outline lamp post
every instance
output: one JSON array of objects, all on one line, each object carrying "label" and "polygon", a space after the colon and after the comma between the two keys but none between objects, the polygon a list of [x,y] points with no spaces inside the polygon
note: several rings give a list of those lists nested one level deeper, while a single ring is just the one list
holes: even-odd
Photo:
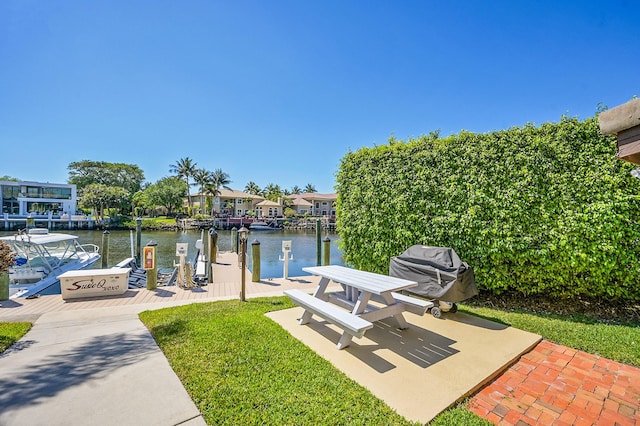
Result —
[{"label": "lamp post", "polygon": [[240,243],[241,269],[241,293],[240,297],[242,302],[246,301],[245,294],[245,281],[246,277],[245,276],[246,260],[247,242],[249,230],[246,227],[242,226],[238,232]]}]

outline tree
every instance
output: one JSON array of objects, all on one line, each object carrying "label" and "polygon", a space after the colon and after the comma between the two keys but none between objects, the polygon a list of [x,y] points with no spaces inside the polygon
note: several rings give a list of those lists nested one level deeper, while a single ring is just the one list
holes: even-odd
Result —
[{"label": "tree", "polygon": [[304,191],[306,193],[316,193],[317,191],[315,187],[315,186],[310,183],[309,183],[305,186]]},{"label": "tree", "polygon": [[300,194],[302,193],[302,189],[299,187],[300,186],[294,185],[291,190],[291,194]]},{"label": "tree", "polygon": [[261,195],[261,189],[255,182],[251,181],[245,186],[244,191],[250,194],[257,195]]},{"label": "tree", "polygon": [[213,173],[207,170],[203,169],[196,169],[193,175],[195,183],[199,185],[200,200],[200,214],[204,214],[205,208],[205,188],[212,183],[213,177]]},{"label": "tree", "polygon": [[168,214],[173,214],[174,210],[181,206],[185,195],[188,194],[188,186],[180,177],[173,176],[169,177],[164,177],[154,184],[150,185],[145,191],[145,197],[149,205],[166,207]]},{"label": "tree", "polygon": [[[144,214],[144,210],[148,202],[146,195],[146,190],[140,190],[135,193],[131,198],[131,213],[133,217],[139,217]],[[148,184],[147,187],[148,189]]]},{"label": "tree", "polygon": [[267,199],[273,201],[277,201],[279,197],[280,199],[282,196],[282,190],[280,186],[276,184],[270,183],[263,189],[263,196]]},{"label": "tree", "polygon": [[0,181],[7,181],[16,182],[20,181],[19,179],[11,177],[7,175],[3,175],[5,176],[0,176]]},{"label": "tree", "polygon": [[124,188],[106,185],[98,183],[88,185],[84,188],[80,203],[83,207],[93,209],[100,218],[103,218],[105,210],[109,210],[111,208],[120,208],[129,200],[130,194]]},{"label": "tree", "polygon": [[177,161],[175,164],[171,165],[169,171],[176,174],[178,178],[181,178],[185,180],[187,187],[187,194],[189,209],[191,213],[191,199],[189,195],[190,189],[190,182],[189,178],[194,176],[196,169],[197,163],[188,157],[186,157]]},{"label": "tree", "polygon": [[[226,173],[221,170],[223,169],[217,168],[211,175],[211,179],[209,183],[205,186],[204,190],[206,194],[214,197],[220,193],[220,188],[230,189],[228,185],[231,183],[230,176]],[[213,207],[212,209],[211,215],[213,215]]]},{"label": "tree", "polygon": [[98,184],[105,185],[109,187],[119,187],[132,194],[140,190],[144,181],[144,173],[137,165],[121,163],[112,163],[101,161],[82,160],[82,161],[70,163],[68,167],[69,173],[68,183],[76,185],[80,196],[81,196],[85,188],[93,184]]}]

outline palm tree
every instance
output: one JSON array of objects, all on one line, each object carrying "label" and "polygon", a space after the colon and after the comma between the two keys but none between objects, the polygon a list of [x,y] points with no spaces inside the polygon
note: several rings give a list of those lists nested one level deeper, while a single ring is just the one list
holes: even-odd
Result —
[{"label": "palm tree", "polygon": [[302,193],[302,189],[299,187],[300,186],[294,185],[291,190],[291,194],[300,194]]},{"label": "palm tree", "polygon": [[305,186],[304,191],[306,193],[316,193],[317,191],[314,185],[313,185],[309,183]]},{"label": "palm tree", "polygon": [[261,189],[255,182],[251,181],[245,186],[245,192],[255,195],[261,195]]},{"label": "palm tree", "polygon": [[191,207],[190,188],[190,183],[189,178],[194,176],[196,169],[197,163],[188,157],[186,157],[179,160],[174,164],[170,165],[169,172],[176,174],[180,178],[184,178],[187,185],[187,195],[188,199],[189,211],[191,211],[192,205]]},{"label": "palm tree", "polygon": [[272,201],[277,201],[278,197],[282,197],[282,191],[280,186],[276,184],[270,183],[263,189],[263,196],[268,199]]},{"label": "palm tree", "polygon": [[[226,173],[222,171],[222,169],[218,168],[211,174],[209,182],[205,187],[204,190],[207,194],[214,197],[220,194],[220,188],[230,189],[228,185],[231,183],[230,176]],[[212,205],[212,210],[211,215],[213,215],[213,202]]]},{"label": "palm tree", "polygon": [[207,170],[203,169],[196,169],[194,173],[194,179],[196,183],[200,187],[199,191],[200,195],[200,214],[204,214],[205,208],[205,189],[212,181],[213,177],[213,173]]}]

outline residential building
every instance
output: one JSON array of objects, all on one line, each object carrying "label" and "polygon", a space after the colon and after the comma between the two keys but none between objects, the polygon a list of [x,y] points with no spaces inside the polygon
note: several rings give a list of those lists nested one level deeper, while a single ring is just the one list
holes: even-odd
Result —
[{"label": "residential building", "polygon": [[77,203],[77,192],[76,185],[34,182],[28,181],[0,181],[0,198],[3,213],[14,216],[26,216],[30,214],[43,215],[51,213],[56,216],[64,214],[75,214]]},{"label": "residential building", "polygon": [[[294,194],[288,197],[293,200],[293,208],[300,214],[305,214],[309,208],[308,213],[313,216],[336,216],[335,206],[337,199],[337,194],[304,193],[302,194]],[[306,201],[311,204],[311,207],[301,201],[302,200]]]}]

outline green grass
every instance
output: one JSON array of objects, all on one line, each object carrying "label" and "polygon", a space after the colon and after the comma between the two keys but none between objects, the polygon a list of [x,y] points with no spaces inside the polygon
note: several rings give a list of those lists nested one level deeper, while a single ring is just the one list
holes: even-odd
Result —
[{"label": "green grass", "polygon": [[[293,307],[288,297],[252,299],[245,303],[229,301],[190,305],[142,313],[141,318],[150,330],[208,424],[412,424],[366,390],[350,379],[265,316],[265,312]],[[604,323],[588,318],[501,310],[460,305],[461,311],[542,335],[545,339],[632,365],[640,366],[640,329],[638,324],[617,325]],[[486,426],[490,423],[467,410],[464,401],[436,417],[431,424],[439,426],[470,425]]]},{"label": "green grass", "polygon": [[294,307],[287,297],[252,299],[248,302],[230,301],[190,305],[142,313],[141,318],[150,330],[208,424],[300,424],[406,425],[413,424],[396,413],[387,405],[297,340],[276,323],[265,316],[265,312]]},{"label": "green grass", "polygon": [[9,322],[7,323],[0,323],[0,353],[4,352],[7,348],[17,341],[25,334],[28,332],[32,325],[31,323],[23,322]]},{"label": "green grass", "polygon": [[595,319],[577,315],[567,316],[552,314],[532,313],[520,310],[507,311],[480,307],[473,307],[462,305],[459,310],[497,322],[512,326],[519,329],[539,334],[547,340],[626,364],[640,367],[640,324],[615,324],[602,322]]}]

